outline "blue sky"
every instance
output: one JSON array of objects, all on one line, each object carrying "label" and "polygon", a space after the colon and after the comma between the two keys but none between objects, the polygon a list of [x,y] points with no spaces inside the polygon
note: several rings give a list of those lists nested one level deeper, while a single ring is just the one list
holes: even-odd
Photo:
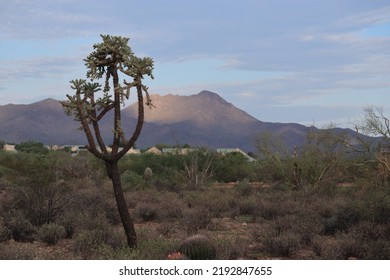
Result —
[{"label": "blue sky", "polygon": [[369,105],[382,106],[385,112],[390,112],[390,0],[263,0],[185,0],[110,1],[92,0],[0,0],[0,97],[0,105],[11,103],[30,103],[49,97],[64,100],[66,93],[70,93],[69,80],[86,76],[83,60],[92,49],[92,45],[100,41],[100,34],[120,35],[131,38],[130,45],[137,56],[151,56],[155,61],[155,80],[145,80],[151,93],[187,95],[195,94],[204,89],[214,91],[231,103],[262,121],[281,122],[292,122],[320,126],[332,122],[342,127],[348,127],[363,114],[363,108]]}]

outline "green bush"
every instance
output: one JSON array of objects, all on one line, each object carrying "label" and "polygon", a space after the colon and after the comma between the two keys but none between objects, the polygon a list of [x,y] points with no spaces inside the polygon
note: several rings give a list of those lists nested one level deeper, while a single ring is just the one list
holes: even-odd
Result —
[{"label": "green bush", "polygon": [[32,260],[37,259],[38,256],[36,251],[34,248],[18,246],[17,244],[10,244],[0,243],[0,260]]},{"label": "green bush", "polygon": [[15,241],[22,242],[31,242],[35,241],[36,227],[31,224],[21,212],[17,211],[12,211],[8,213],[7,214],[4,222],[6,227],[11,231],[12,237]]},{"label": "green bush", "polygon": [[300,248],[301,244],[301,237],[297,234],[289,232],[284,232],[278,235],[270,235],[263,239],[264,250],[269,254],[275,257],[290,257]]},{"label": "green bush", "polygon": [[329,235],[335,234],[337,231],[341,231],[345,230],[351,226],[358,223],[361,219],[361,214],[358,209],[352,206],[348,206],[337,209],[333,216],[325,220],[324,225],[324,234]]},{"label": "green bush", "polygon": [[75,215],[71,213],[67,213],[63,215],[62,215],[58,222],[65,230],[65,234],[64,238],[70,239],[71,238],[72,238],[75,231],[75,226],[76,222],[75,219]]},{"label": "green bush", "polygon": [[250,197],[239,201],[238,207],[239,211],[239,215],[241,215],[246,216],[246,215],[255,217],[257,216],[259,212],[259,208],[258,207],[259,203],[256,198]]},{"label": "green bush", "polygon": [[181,221],[181,222],[184,226],[184,228],[187,232],[188,233],[195,233],[202,229],[206,229],[210,225],[212,216],[208,210],[204,208],[198,207],[192,207],[194,208],[185,209],[183,212],[183,217]]},{"label": "green bush", "polygon": [[41,143],[32,141],[27,141],[29,142],[23,142],[16,145],[15,148],[16,150],[29,153],[42,154],[46,154],[50,151]]},{"label": "green bush", "polygon": [[220,155],[215,157],[213,161],[213,165],[214,169],[213,168],[214,179],[220,182],[235,182],[244,180],[249,178],[250,179],[255,177],[254,170],[254,165],[248,162],[246,158],[240,153],[230,153],[223,156]]},{"label": "green bush", "polygon": [[250,184],[248,179],[243,179],[245,180],[240,181],[236,184],[234,188],[237,193],[239,196],[243,196],[245,197],[250,196],[253,192],[253,188]]},{"label": "green bush", "polygon": [[121,174],[121,176],[123,187],[125,191],[139,189],[142,184],[143,180],[142,176],[137,174],[136,172],[129,170],[127,170]]},{"label": "green bush", "polygon": [[153,221],[157,219],[158,215],[158,211],[156,207],[153,204],[149,203],[141,203],[136,209],[137,214],[144,222]]},{"label": "green bush", "polygon": [[50,224],[45,224],[40,227],[37,234],[39,239],[49,245],[53,245],[57,244],[59,240],[60,240],[66,236],[66,232],[65,228],[61,225],[53,223],[48,223]]},{"label": "green bush", "polygon": [[35,155],[30,157],[30,162],[24,164],[23,170],[21,170],[21,174],[18,178],[18,185],[16,188],[16,193],[14,203],[15,208],[23,212],[27,219],[34,225],[39,226],[47,223],[54,222],[57,217],[70,205],[74,197],[72,194],[72,188],[63,180],[57,180],[56,171],[47,156],[39,156]]},{"label": "green bush", "polygon": [[0,243],[9,240],[12,236],[11,230],[8,227],[4,226],[1,222],[0,224]]},{"label": "green bush", "polygon": [[343,234],[337,234],[331,237],[327,236],[318,236],[313,239],[313,246],[314,252],[318,255],[320,259],[329,260],[345,260],[351,257],[361,259],[367,254],[367,243],[362,243],[360,239],[355,236],[351,235]]},{"label": "green bush", "polygon": [[78,234],[74,239],[73,247],[73,251],[79,255],[84,259],[109,259],[112,257],[113,251],[109,245],[105,243],[106,233],[100,230],[92,230],[90,231],[83,231]]}]

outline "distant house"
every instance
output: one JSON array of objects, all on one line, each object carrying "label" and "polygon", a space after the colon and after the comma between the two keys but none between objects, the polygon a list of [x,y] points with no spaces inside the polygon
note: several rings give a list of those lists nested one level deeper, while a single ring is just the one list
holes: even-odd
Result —
[{"label": "distant house", "polygon": [[158,155],[162,155],[162,151],[156,147],[154,146],[145,151],[145,153],[150,153]]},{"label": "distant house", "polygon": [[[140,149],[136,149],[130,148],[127,152],[126,154],[129,155],[139,155],[141,154],[141,150]],[[123,149],[121,148],[118,150],[120,151]]]},{"label": "distant house", "polygon": [[71,153],[69,154],[76,155],[81,151],[85,151],[87,150],[85,145],[62,145],[64,146],[60,146],[60,149],[70,152]]},{"label": "distant house", "polygon": [[141,154],[141,150],[139,149],[130,148],[126,154],[130,155],[135,154],[135,155],[139,155]]},{"label": "distant house", "polygon": [[54,145],[50,146],[47,146],[45,147],[51,151],[57,151],[64,150],[65,148],[64,146]]},{"label": "distant house", "polygon": [[231,153],[238,153],[242,155],[246,158],[248,162],[253,162],[256,160],[250,156],[246,153],[240,149],[238,148],[219,148],[221,149],[217,149],[217,153],[222,154],[220,155],[225,155]]},{"label": "distant house", "polygon": [[16,148],[15,150],[15,145],[7,144],[5,144],[3,148],[4,151],[13,152],[17,152]]},{"label": "distant house", "polygon": [[174,154],[185,155],[191,152],[195,151],[195,149],[191,148],[162,148],[162,153],[165,154]]}]

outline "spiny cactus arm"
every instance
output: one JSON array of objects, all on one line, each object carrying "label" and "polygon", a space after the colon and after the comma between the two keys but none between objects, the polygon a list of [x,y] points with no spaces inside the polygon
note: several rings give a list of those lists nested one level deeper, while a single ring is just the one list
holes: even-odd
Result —
[{"label": "spiny cactus arm", "polygon": [[97,109],[99,113],[96,118],[97,121],[100,121],[105,115],[107,113],[114,108],[114,102],[111,98],[113,97],[107,93],[105,93],[103,97],[99,98],[96,103],[97,105]]},{"label": "spiny cactus arm", "polygon": [[137,77],[141,77],[142,80],[145,74],[153,79],[154,78],[152,73],[154,69],[154,63],[152,58],[148,57],[140,58],[134,55],[132,55],[125,60],[121,63],[119,64],[118,69],[123,73],[136,79]]},{"label": "spiny cactus arm", "polygon": [[124,148],[114,156],[118,159],[124,155],[129,151],[131,147],[133,147],[140,134],[142,130],[144,119],[144,109],[143,90],[141,84],[141,79],[139,76],[136,81],[138,83],[136,87],[137,88],[138,108],[138,117],[136,127],[130,139],[126,142],[124,142]]},{"label": "spiny cactus arm", "polygon": [[[87,62],[85,64],[88,69],[87,76],[92,79],[98,79],[102,78],[104,74],[108,75],[108,79],[111,76],[110,69],[113,64],[116,67],[122,63],[130,57],[134,55],[131,49],[128,45],[129,38],[122,37],[116,36],[105,35],[101,35],[103,42],[93,45],[94,51],[83,61]],[[107,81],[107,75],[106,78]]]},{"label": "spiny cactus arm", "polygon": [[77,90],[73,96],[67,95],[68,101],[62,101],[61,103],[65,111],[69,116],[72,115],[81,123],[81,128],[84,132],[87,138],[88,144],[87,149],[96,156],[103,159],[106,159],[108,155],[99,151],[96,146],[95,140],[90,125],[92,123],[94,130],[96,138],[102,151],[105,146],[99,134],[99,129],[97,125],[96,116],[96,105],[94,101],[94,93],[99,90],[99,86],[97,83],[91,84],[82,79],[70,81],[72,89]]},{"label": "spiny cactus arm", "polygon": [[[97,109],[101,107],[101,101],[100,97],[96,102],[95,99],[95,93],[100,91],[100,85],[97,83],[84,83],[83,87],[84,97],[79,103],[86,104],[87,109],[85,118],[87,121],[88,130],[84,133],[86,133],[89,145],[88,144],[89,149],[93,154],[97,156],[103,153],[103,154],[107,156],[108,152],[101,136],[100,130],[98,122],[99,119],[96,114]],[[95,138],[93,137],[89,127],[89,123],[91,123],[94,131]],[[95,139],[100,147],[100,151],[97,150],[95,142]],[[88,138],[88,131],[92,137]]]}]

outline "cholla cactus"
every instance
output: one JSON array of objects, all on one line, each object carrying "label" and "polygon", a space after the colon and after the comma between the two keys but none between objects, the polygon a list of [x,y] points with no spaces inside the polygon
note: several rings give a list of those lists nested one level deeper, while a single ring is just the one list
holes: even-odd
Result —
[{"label": "cholla cactus", "polygon": [[202,235],[195,235],[190,237],[183,241],[179,247],[178,252],[184,255],[192,260],[211,260],[216,258],[216,249],[211,240],[206,237]]},{"label": "cholla cactus", "polygon": [[153,175],[152,169],[150,167],[146,167],[145,171],[144,172],[144,178],[146,181],[150,181],[152,179]]}]

